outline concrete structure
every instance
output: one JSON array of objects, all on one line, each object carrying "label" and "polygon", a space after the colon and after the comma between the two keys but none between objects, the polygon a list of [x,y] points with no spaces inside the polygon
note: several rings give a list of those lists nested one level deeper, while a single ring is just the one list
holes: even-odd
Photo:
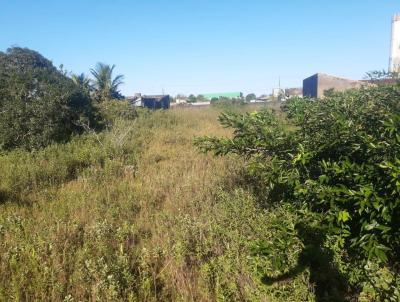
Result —
[{"label": "concrete structure", "polygon": [[395,14],[392,20],[391,39],[390,55],[389,64],[389,71],[392,72],[400,72],[400,14]]},{"label": "concrete structure", "polygon": [[190,103],[189,106],[195,107],[208,106],[212,103],[210,101],[206,101],[204,102],[200,102]]},{"label": "concrete structure", "polygon": [[141,93],[136,93],[132,96],[127,96],[126,99],[130,102],[132,106],[139,107],[141,107],[142,106],[141,101]]},{"label": "concrete structure", "polygon": [[324,96],[325,91],[329,90],[340,91],[338,92],[344,91],[350,89],[356,89],[369,84],[364,82],[346,79],[328,75],[320,73],[314,75],[303,80],[303,96],[309,97],[320,98]]},{"label": "concrete structure", "polygon": [[187,103],[187,99],[176,99],[175,102],[177,104],[186,104]]},{"label": "concrete structure", "polygon": [[180,94],[179,94],[177,95],[176,95],[175,99],[175,103],[178,104],[183,104],[187,103],[188,99],[189,98],[184,95]]},{"label": "concrete structure", "polygon": [[272,96],[276,98],[277,98],[285,94],[285,93],[284,89],[280,88],[273,88],[272,92]]},{"label": "concrete structure", "polygon": [[243,93],[241,92],[228,92],[226,93],[217,93],[201,94],[205,97],[203,98],[210,100],[214,98],[218,98],[217,99],[222,97],[223,98],[241,98],[243,97]]}]

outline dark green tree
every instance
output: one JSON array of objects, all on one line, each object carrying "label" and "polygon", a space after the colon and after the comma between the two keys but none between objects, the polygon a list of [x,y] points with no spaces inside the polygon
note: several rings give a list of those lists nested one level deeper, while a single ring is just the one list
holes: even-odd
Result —
[{"label": "dark green tree", "polygon": [[196,99],[197,99],[197,102],[203,102],[208,100],[206,99],[205,98],[203,95],[199,94]]},{"label": "dark green tree", "polygon": [[93,110],[89,96],[69,78],[53,66],[51,62],[35,51],[25,48],[14,47],[9,49],[4,53],[0,51],[0,149],[10,149],[18,147],[33,149],[45,146],[53,142],[65,141],[74,133],[79,133],[83,131],[85,126],[91,126],[94,120],[93,115]]},{"label": "dark green tree", "polygon": [[256,95],[253,93],[251,93],[247,95],[245,99],[246,99],[247,102],[251,102],[249,101],[254,100],[256,99]]},{"label": "dark green tree", "polygon": [[192,94],[190,95],[189,95],[188,99],[188,103],[193,103],[197,102],[197,98]]}]

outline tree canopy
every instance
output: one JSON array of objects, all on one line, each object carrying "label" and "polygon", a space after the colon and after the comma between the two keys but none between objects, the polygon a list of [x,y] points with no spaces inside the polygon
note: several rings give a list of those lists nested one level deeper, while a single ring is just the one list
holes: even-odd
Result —
[{"label": "tree canopy", "polygon": [[94,69],[91,69],[91,72],[94,78],[95,98],[100,101],[104,100],[117,99],[121,99],[122,95],[120,94],[119,87],[123,82],[124,76],[120,74],[113,77],[113,73],[115,65],[110,66],[104,63],[99,62]]},{"label": "tree canopy", "polygon": [[89,78],[83,73],[79,74],[73,74],[71,77],[72,81],[84,91],[89,94],[92,90],[91,82]]},{"label": "tree canopy", "polygon": [[253,93],[251,93],[246,96],[246,101],[248,102],[252,100],[255,100],[256,99],[256,95]]},{"label": "tree canopy", "polygon": [[47,145],[52,142],[65,141],[71,134],[81,132],[84,125],[93,123],[93,111],[89,95],[85,92],[63,73],[53,66],[52,62],[37,52],[26,48],[13,47],[4,52],[0,52],[0,149],[11,149],[17,147],[22,147],[28,149],[33,149]]}]

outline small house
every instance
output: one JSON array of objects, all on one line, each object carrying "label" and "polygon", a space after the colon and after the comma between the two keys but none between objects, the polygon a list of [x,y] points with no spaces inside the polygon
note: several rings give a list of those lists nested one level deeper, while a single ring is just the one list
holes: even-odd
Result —
[{"label": "small house", "polygon": [[145,95],[141,96],[141,104],[142,106],[153,110],[158,109],[169,109],[170,107],[170,96],[168,95]]}]

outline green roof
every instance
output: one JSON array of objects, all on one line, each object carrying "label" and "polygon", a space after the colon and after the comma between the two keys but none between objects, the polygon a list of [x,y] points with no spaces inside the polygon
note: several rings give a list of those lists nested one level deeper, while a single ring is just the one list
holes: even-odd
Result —
[{"label": "green roof", "polygon": [[217,93],[201,94],[207,99],[218,98],[222,97],[231,98],[239,98],[243,96],[244,95],[240,92],[227,92],[225,93]]}]

